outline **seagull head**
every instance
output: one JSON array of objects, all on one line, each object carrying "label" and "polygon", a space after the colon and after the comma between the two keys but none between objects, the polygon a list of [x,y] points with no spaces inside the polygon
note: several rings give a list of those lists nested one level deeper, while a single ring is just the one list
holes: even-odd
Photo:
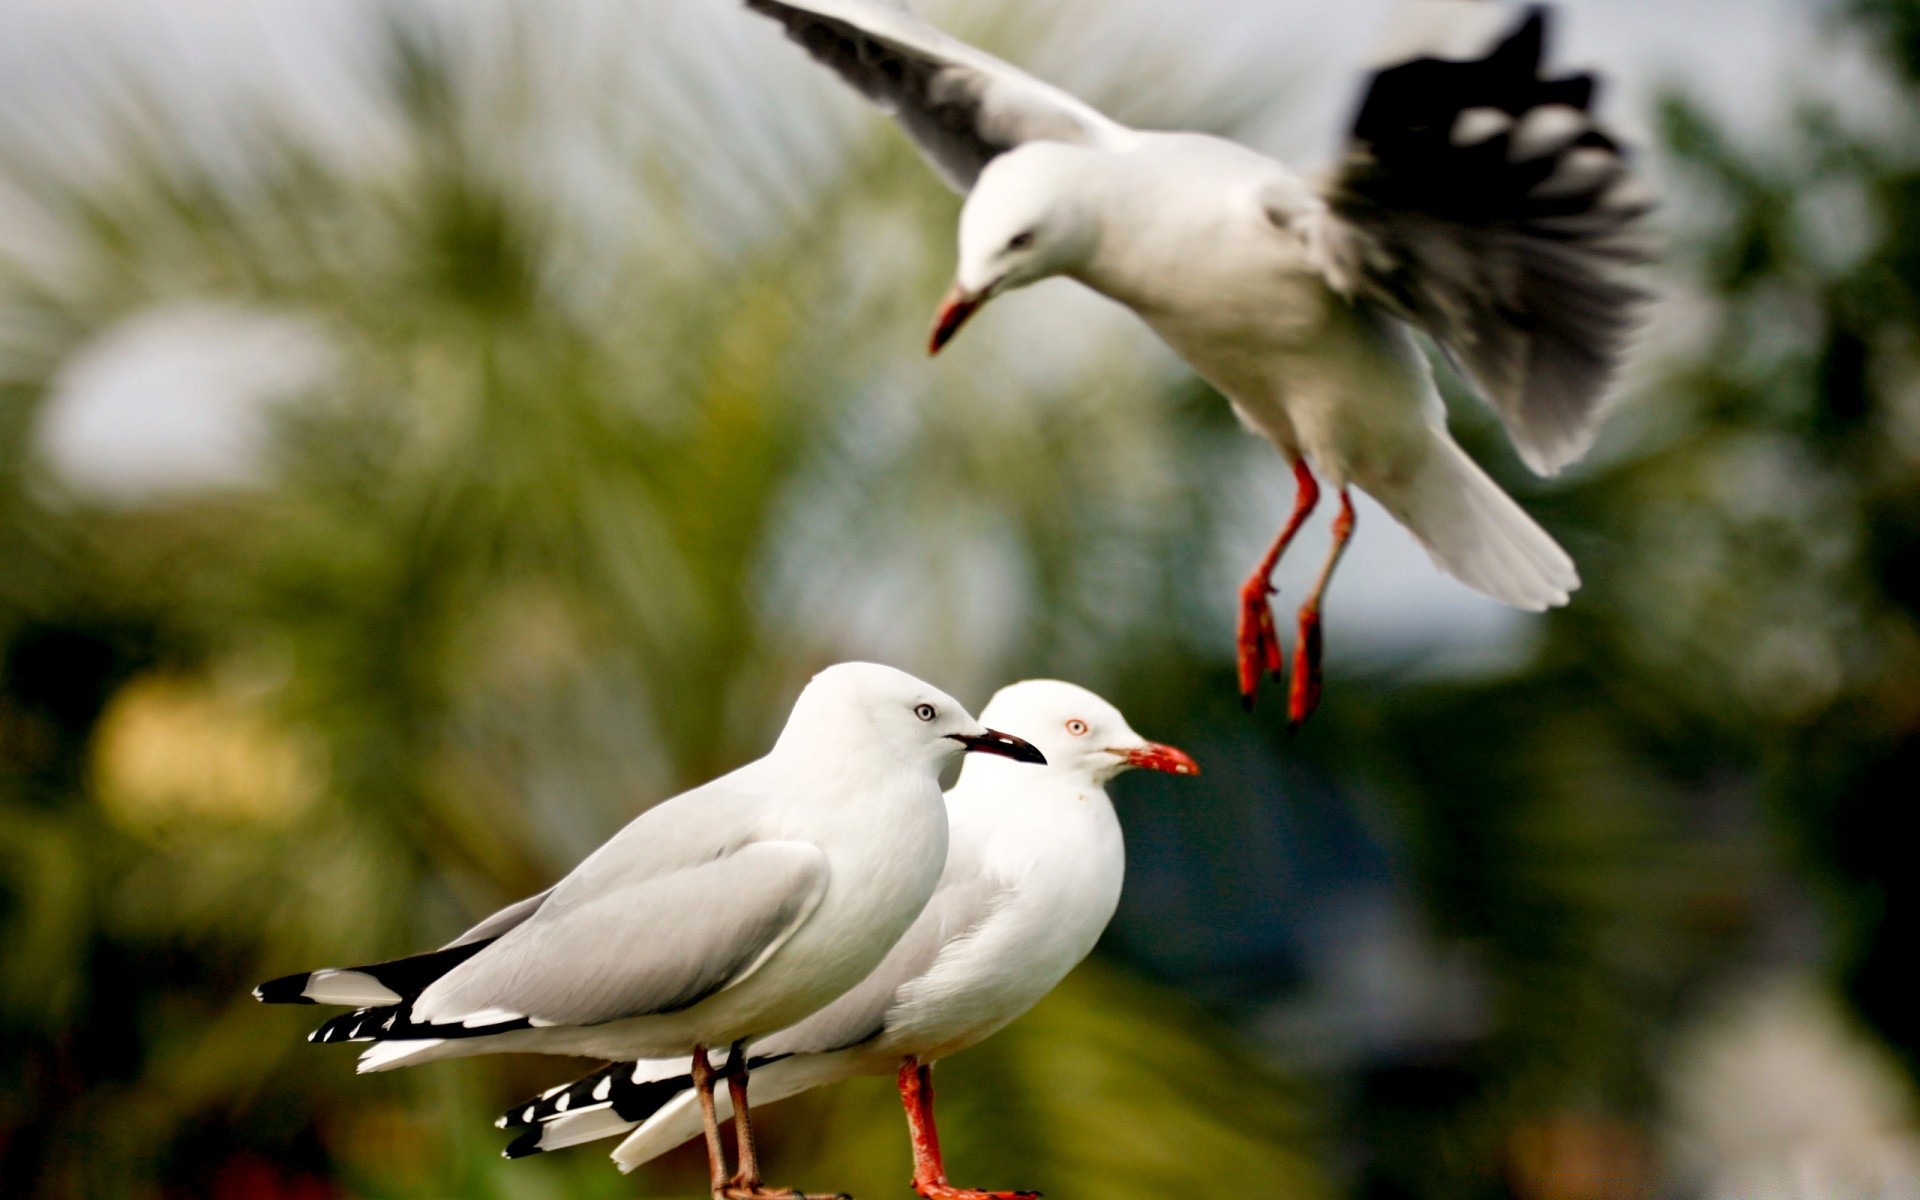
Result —
[{"label": "seagull head", "polygon": [[959,228],[959,258],[956,279],[936,315],[930,338],[930,353],[937,353],[972,315],[996,295],[1077,269],[1091,258],[1098,242],[1099,226],[1092,213],[1088,194],[1090,150],[1058,143],[1032,142],[993,159],[980,175],[963,208]]},{"label": "seagull head", "polygon": [[1137,768],[1183,775],[1199,775],[1199,765],[1182,750],[1142,738],[1112,704],[1085,688],[1070,683],[1042,679],[1011,684],[995,694],[983,710],[982,719],[999,727],[1017,730],[1046,756],[1048,772],[1065,776],[1082,785],[1100,786],[1124,771]]},{"label": "seagull head", "polygon": [[968,752],[995,755],[1024,763],[1045,764],[1045,756],[1026,740],[986,727],[948,694],[909,674],[880,664],[854,662],[835,665],[817,674],[800,695],[775,748],[816,757],[842,755],[861,759],[872,753],[888,764],[913,764],[935,776],[954,759]]}]

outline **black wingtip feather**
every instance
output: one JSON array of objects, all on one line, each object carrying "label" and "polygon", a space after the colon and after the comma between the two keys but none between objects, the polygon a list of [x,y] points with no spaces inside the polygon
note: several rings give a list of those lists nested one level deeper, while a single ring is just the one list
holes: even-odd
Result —
[{"label": "black wingtip feather", "polygon": [[[623,1062],[610,1065],[571,1083],[565,1088],[514,1106],[497,1121],[501,1128],[537,1127],[571,1112],[610,1105],[623,1120],[643,1121],[693,1084],[687,1075],[637,1082],[632,1080],[633,1062]],[[595,1095],[603,1085],[607,1092]]]},{"label": "black wingtip feather", "polygon": [[359,1009],[334,1017],[317,1028],[309,1040],[324,1043],[351,1041],[387,1041],[391,1040],[480,1038],[532,1028],[531,1022],[524,1017],[482,1026],[469,1026],[455,1022],[440,1024],[414,1022],[407,1016],[406,1005],[388,1005]]},{"label": "black wingtip feather", "polygon": [[272,1004],[310,1004],[315,1003],[303,994],[311,977],[310,971],[276,978],[261,984],[253,990],[253,996],[260,1002]]},{"label": "black wingtip feather", "polygon": [[537,1127],[529,1130],[513,1140],[502,1152],[502,1156],[510,1160],[528,1157],[544,1152],[540,1142],[544,1131]]},{"label": "black wingtip feather", "polygon": [[392,1009],[359,1009],[330,1019],[314,1030],[309,1036],[309,1041],[325,1044],[356,1040],[369,1040],[361,1035],[369,1017],[393,1011]]},{"label": "black wingtip feather", "polygon": [[1335,252],[1342,287],[1363,291],[1433,334],[1482,394],[1494,403],[1530,467],[1549,475],[1586,452],[1606,390],[1646,294],[1616,273],[1653,253],[1634,227],[1655,205],[1634,177],[1627,150],[1591,114],[1599,83],[1587,73],[1548,78],[1541,73],[1550,30],[1548,10],[1534,5],[1480,57],[1461,60],[1418,55],[1381,68],[1370,79],[1352,128],[1352,146],[1328,197],[1352,242]]}]

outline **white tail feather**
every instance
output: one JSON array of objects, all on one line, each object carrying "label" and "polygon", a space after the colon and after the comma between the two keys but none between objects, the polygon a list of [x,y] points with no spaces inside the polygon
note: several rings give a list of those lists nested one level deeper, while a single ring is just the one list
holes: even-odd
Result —
[{"label": "white tail feather", "polygon": [[[659,1109],[613,1151],[611,1157],[622,1173],[629,1173],[641,1165],[702,1134],[703,1124],[696,1093],[690,1090],[675,1097]],[[715,1093],[717,1118],[723,1120],[731,1116],[732,1110],[729,1094],[723,1089]]]},{"label": "white tail feather", "polygon": [[1537,612],[1566,604],[1581,582],[1575,564],[1562,548],[1458,446],[1444,429],[1440,429],[1425,465],[1405,483],[1375,488],[1365,480],[1357,481],[1421,541],[1439,567],[1474,590],[1522,610]]}]

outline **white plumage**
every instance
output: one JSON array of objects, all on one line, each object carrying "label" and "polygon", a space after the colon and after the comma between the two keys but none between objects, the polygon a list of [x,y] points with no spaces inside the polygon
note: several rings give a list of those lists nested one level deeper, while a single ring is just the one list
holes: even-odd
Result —
[{"label": "white plumage", "polygon": [[1333,552],[1301,611],[1288,712],[1297,723],[1318,704],[1320,598],[1353,526],[1348,484],[1366,490],[1420,539],[1440,567],[1483,594],[1532,612],[1567,603],[1580,578],[1567,554],[1458,449],[1414,329],[1431,334],[1469,384],[1496,408],[1520,457],[1537,473],[1553,474],[1588,451],[1641,294],[1619,272],[1645,254],[1630,229],[1651,205],[1629,173],[1621,147],[1590,116],[1594,80],[1541,74],[1546,11],[1483,0],[1404,0],[1394,12],[1341,158],[1322,183],[1310,184],[1277,161],[1215,136],[1137,131],[878,0],[745,0],[900,121],[944,179],[969,193],[960,221],[958,278],[934,323],[935,351],[994,295],[1064,274],[1130,307],[1231,402],[1242,420],[1294,465],[1299,486],[1296,514],[1241,591],[1239,646],[1241,686],[1249,705],[1262,672],[1284,670],[1270,606],[1272,568],[1326,484],[1340,493]]},{"label": "white plumage", "polygon": [[[968,762],[946,799],[951,833],[947,866],[927,907],[882,963],[862,983],[810,1018],[753,1044],[755,1100],[760,1104],[856,1075],[901,1075],[911,1119],[931,1121],[930,1092],[923,1106],[915,1092],[930,1084],[921,1069],[996,1032],[1035,1004],[1092,949],[1115,910],[1125,869],[1121,831],[1103,786],[1113,775],[1134,766],[1192,775],[1198,770],[1186,754],[1142,739],[1113,707],[1084,688],[1053,681],[1027,681],[1001,690],[983,710],[982,718],[1018,730],[1049,759],[1044,768],[1016,769],[982,760]],[[622,1062],[508,1113],[501,1124],[532,1126],[508,1151],[513,1157],[631,1132],[613,1156],[626,1171],[701,1133],[701,1124],[683,1062]],[[942,1167],[917,1155],[916,1184],[945,1185]]]},{"label": "white plumage", "polygon": [[[704,1070],[706,1047],[725,1048],[790,1024],[834,999],[873,969],[924,907],[947,861],[947,823],[938,774],[969,748],[1039,763],[1032,746],[987,729],[939,690],[892,668],[855,663],[823,670],[802,692],[775,746],[765,757],[643,813],[548,891],[502,910],[438,951],[393,962],[290,976],[263,984],[254,994],[267,1002],[326,1003],[372,999],[377,1005],[326,1022],[311,1040],[377,1042],[362,1058],[363,1071],[478,1053],[524,1051],[604,1057],[674,1056]],[[743,1135],[742,1192],[757,1194],[758,1177]],[[726,1181],[716,1154],[716,1192]]]}]

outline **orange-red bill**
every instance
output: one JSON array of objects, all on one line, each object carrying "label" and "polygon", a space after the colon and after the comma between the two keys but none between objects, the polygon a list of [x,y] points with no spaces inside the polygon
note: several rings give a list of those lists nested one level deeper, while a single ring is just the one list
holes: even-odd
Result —
[{"label": "orange-red bill", "polygon": [[1200,775],[1200,768],[1193,758],[1183,751],[1171,746],[1155,743],[1150,743],[1145,746],[1125,751],[1123,757],[1132,767],[1182,775]]},{"label": "orange-red bill", "polygon": [[965,290],[959,283],[955,283],[943,299],[936,314],[930,335],[929,355],[937,354],[982,305],[982,299]]}]

